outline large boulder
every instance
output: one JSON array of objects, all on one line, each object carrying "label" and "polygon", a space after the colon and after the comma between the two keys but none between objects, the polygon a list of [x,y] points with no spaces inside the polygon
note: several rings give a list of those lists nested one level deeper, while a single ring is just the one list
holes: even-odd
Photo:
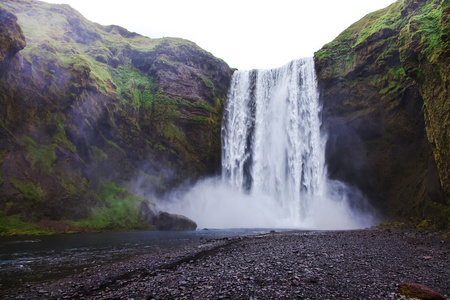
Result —
[{"label": "large boulder", "polygon": [[403,282],[398,285],[398,293],[405,296],[410,297],[408,298],[427,300],[445,300],[445,297],[439,293],[423,285],[415,283],[409,283]]},{"label": "large boulder", "polygon": [[140,207],[139,216],[139,220],[144,223],[148,224],[154,228],[158,230],[163,230],[170,231],[168,230],[177,231],[192,230],[196,230],[197,224],[192,220],[184,216],[161,211],[158,210],[154,207],[150,207],[148,203],[141,203]]},{"label": "large boulder", "polygon": [[171,214],[166,212],[160,212],[157,216],[155,224],[157,230],[173,230],[177,231],[184,230],[196,230],[197,224],[192,220],[184,216],[175,214]]}]

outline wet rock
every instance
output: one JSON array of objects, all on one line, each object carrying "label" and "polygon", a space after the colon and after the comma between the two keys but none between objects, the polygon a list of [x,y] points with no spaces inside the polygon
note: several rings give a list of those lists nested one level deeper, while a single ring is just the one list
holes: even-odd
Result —
[{"label": "wet rock", "polygon": [[157,216],[155,212],[150,208],[149,203],[143,202],[140,205],[139,209],[138,218],[140,222],[146,223],[152,225],[154,225]]},{"label": "wet rock", "polygon": [[423,285],[414,283],[400,283],[398,287],[398,291],[399,293],[408,297],[413,298],[425,300],[445,300],[445,297],[443,296],[439,293]]},{"label": "wet rock", "polygon": [[[23,299],[33,299],[45,297],[39,290],[48,291],[52,299],[68,297],[93,299],[97,296],[104,299],[132,298],[137,299],[178,299],[182,298],[197,299],[216,299],[221,297],[228,299],[318,299],[322,297],[344,299],[401,299],[405,297],[398,294],[399,288],[395,283],[404,278],[433,287],[445,297],[450,296],[450,263],[448,259],[449,245],[440,243],[438,239],[416,233],[415,242],[411,243],[405,231],[393,230],[389,233],[383,230],[372,230],[365,230],[338,232],[316,232],[312,233],[286,232],[261,237],[247,236],[241,238],[217,239],[207,247],[197,247],[204,242],[199,240],[182,249],[162,250],[156,253],[137,257],[133,260],[108,266],[91,267],[82,277],[74,276],[53,284],[40,285],[33,291],[14,293],[15,297],[3,297],[7,299],[13,299],[20,294],[25,293]],[[426,253],[433,253],[433,259],[425,260],[421,257]],[[297,248],[308,255],[299,256],[291,250]],[[444,298],[423,298],[419,299],[445,299]]]},{"label": "wet rock", "polygon": [[[433,26],[423,22],[413,22],[414,26],[410,26],[410,20],[422,20],[418,7],[429,9],[423,15],[432,15],[436,18],[426,20],[440,25],[448,33],[450,24],[447,20],[450,10],[450,6],[433,7],[430,1],[402,1],[383,10],[370,15],[353,24],[332,42],[326,45],[315,54],[318,83],[323,105],[323,129],[329,133],[326,148],[326,162],[330,178],[346,182],[362,191],[374,206],[381,209],[389,218],[399,220],[410,218],[448,219],[444,212],[450,190],[450,161],[448,153],[450,141],[448,131],[442,129],[449,126],[448,110],[441,109],[449,105],[448,81],[442,78],[449,78],[449,51],[444,39],[434,41],[434,50],[428,52],[426,41],[429,37],[420,26]],[[395,20],[397,27],[380,26],[370,34],[362,36],[373,23]],[[352,195],[348,200],[360,206],[358,195]],[[415,191],[426,190],[425,196]],[[417,189],[409,188],[417,182]],[[423,207],[422,211],[414,208]]]},{"label": "wet rock", "polygon": [[194,230],[197,228],[197,224],[192,220],[184,216],[161,211],[155,211],[150,207],[148,203],[143,202],[140,206],[139,213],[139,220],[144,223],[154,226],[158,230]]},{"label": "wet rock", "polygon": [[23,49],[26,45],[25,38],[20,27],[17,23],[17,16],[13,13],[2,7],[0,9],[0,72],[2,69],[3,61],[8,58],[12,57],[19,51]]},{"label": "wet rock", "polygon": [[155,221],[156,229],[159,230],[194,230],[197,228],[197,224],[192,220],[184,216],[175,214],[171,214],[166,212],[160,212]]}]

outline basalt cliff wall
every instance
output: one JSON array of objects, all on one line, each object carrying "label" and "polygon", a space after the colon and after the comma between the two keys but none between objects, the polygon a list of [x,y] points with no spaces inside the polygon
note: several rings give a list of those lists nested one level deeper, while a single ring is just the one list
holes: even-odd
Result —
[{"label": "basalt cliff wall", "polygon": [[324,105],[323,114],[324,128],[329,138],[326,150],[327,163],[330,176],[347,182],[363,191],[388,220],[409,220],[437,219],[439,223],[448,223],[450,191],[449,168],[450,106],[449,93],[450,39],[450,0],[399,0],[388,7],[368,15],[348,28],[333,41],[314,54],[321,96]]},{"label": "basalt cliff wall", "polygon": [[137,220],[150,219],[137,214],[152,211],[151,207],[141,207],[145,200],[183,182],[214,173],[220,165],[220,127],[223,107],[232,73],[227,64],[189,41],[175,38],[150,39],[117,26],[103,26],[90,22],[68,5],[55,5],[29,0],[7,1],[0,4],[0,207],[3,231],[7,232],[11,223],[31,222],[48,224],[70,220],[74,226],[92,226],[99,229],[112,228],[131,228],[141,226]]}]

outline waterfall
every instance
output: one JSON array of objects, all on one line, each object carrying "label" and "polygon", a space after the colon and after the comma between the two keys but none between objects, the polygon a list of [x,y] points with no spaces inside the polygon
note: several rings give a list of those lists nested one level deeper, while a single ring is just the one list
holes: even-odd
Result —
[{"label": "waterfall", "polygon": [[306,217],[311,199],[323,195],[325,191],[325,181],[324,140],[320,132],[321,123],[320,118],[321,108],[317,89],[313,58],[293,61],[281,68],[268,70],[238,71],[234,73],[225,111],[222,129],[222,179],[246,193],[261,192],[275,199],[286,213],[286,217],[299,220]]},{"label": "waterfall", "polygon": [[225,108],[222,126],[222,178],[210,178],[199,182],[189,190],[170,197],[178,199],[165,209],[169,211],[184,214],[197,222],[200,227],[220,228],[243,227],[330,229],[343,229],[364,227],[374,223],[373,217],[366,213],[356,212],[350,208],[348,201],[349,195],[360,197],[357,201],[363,203],[364,197],[342,183],[328,179],[325,164],[325,150],[326,138],[321,131],[321,111],[313,58],[294,60],[279,69],[240,71],[236,71],[233,76]]}]

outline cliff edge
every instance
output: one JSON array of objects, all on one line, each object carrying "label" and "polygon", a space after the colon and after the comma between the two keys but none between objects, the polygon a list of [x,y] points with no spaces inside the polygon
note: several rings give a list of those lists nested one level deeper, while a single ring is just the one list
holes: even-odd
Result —
[{"label": "cliff edge", "polygon": [[326,153],[330,176],[347,182],[363,191],[375,206],[385,214],[389,220],[424,219],[436,219],[448,223],[450,194],[449,185],[449,104],[448,88],[449,70],[449,0],[399,0],[388,7],[370,14],[351,26],[330,43],[314,54],[322,101],[324,106],[323,117],[324,127],[329,136]]}]

